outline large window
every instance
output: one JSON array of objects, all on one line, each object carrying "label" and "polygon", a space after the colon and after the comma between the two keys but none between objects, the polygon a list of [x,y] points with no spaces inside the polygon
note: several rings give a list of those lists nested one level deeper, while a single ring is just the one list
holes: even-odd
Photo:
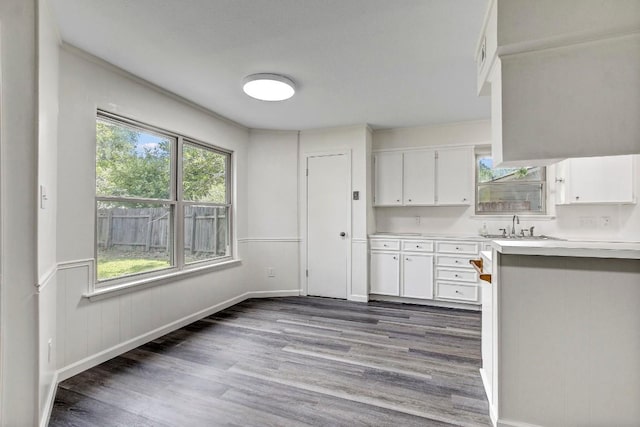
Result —
[{"label": "large window", "polygon": [[476,214],[481,215],[485,214],[492,215],[521,213],[534,214],[546,214],[546,172],[544,167],[495,168],[490,154],[476,154]]},{"label": "large window", "polygon": [[230,173],[230,153],[191,139],[99,111],[96,123],[96,241],[97,279],[101,282],[169,269],[182,270],[196,264],[219,261],[231,256],[230,237],[231,222]]}]

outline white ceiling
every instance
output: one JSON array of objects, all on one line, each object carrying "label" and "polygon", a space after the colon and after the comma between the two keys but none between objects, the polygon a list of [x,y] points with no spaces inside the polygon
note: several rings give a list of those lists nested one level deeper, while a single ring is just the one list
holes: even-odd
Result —
[{"label": "white ceiling", "polygon": [[[474,52],[487,0],[95,0],[52,0],[63,40],[151,82],[250,128],[281,129],[306,129],[369,123],[374,128],[404,127],[489,118],[489,98],[476,96]],[[277,103],[262,102],[248,98],[242,91],[242,79],[248,74],[271,72],[289,76],[298,84],[298,91],[292,99]]]}]

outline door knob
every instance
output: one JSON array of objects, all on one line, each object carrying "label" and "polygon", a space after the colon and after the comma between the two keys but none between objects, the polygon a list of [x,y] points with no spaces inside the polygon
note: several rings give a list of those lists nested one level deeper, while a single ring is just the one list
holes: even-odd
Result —
[{"label": "door knob", "polygon": [[345,237],[346,235],[346,233],[345,232],[341,232],[340,235],[341,237]]}]

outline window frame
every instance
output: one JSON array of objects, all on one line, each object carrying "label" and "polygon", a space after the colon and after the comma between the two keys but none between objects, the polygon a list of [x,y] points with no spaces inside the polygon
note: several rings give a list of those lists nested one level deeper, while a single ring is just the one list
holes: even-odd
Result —
[{"label": "window frame", "polygon": [[[102,196],[97,194],[96,156],[94,158],[94,252],[93,285],[94,290],[102,292],[110,289],[141,284],[171,276],[190,273],[234,261],[234,238],[233,233],[234,225],[233,176],[234,152],[202,141],[198,139],[144,123],[103,110],[97,109],[95,121],[101,120],[118,125],[130,127],[172,139],[170,154],[170,180],[169,199],[162,199],[115,196]],[[98,202],[153,203],[169,205],[170,214],[169,235],[170,240],[170,266],[149,271],[129,274],[101,280],[98,277]],[[223,207],[227,209],[227,224],[228,246],[227,255],[185,263],[185,251],[184,208],[189,205]],[[217,153],[225,156],[225,203],[187,201],[183,200],[183,145],[186,144]],[[97,134],[93,145],[97,148]]]},{"label": "window frame", "polygon": [[[481,183],[479,180],[479,158],[484,157],[491,156],[491,151],[488,149],[476,149],[474,155],[474,176],[475,192],[474,211],[476,216],[484,217],[499,216],[525,215],[538,216],[543,217],[548,215],[548,197],[547,168],[540,165],[542,178],[540,180],[530,181],[511,182],[499,183]],[[520,183],[525,184],[540,184],[542,209],[539,211],[508,211],[510,212],[482,211],[478,211],[479,197],[479,190],[481,185],[500,186],[507,186]]]}]

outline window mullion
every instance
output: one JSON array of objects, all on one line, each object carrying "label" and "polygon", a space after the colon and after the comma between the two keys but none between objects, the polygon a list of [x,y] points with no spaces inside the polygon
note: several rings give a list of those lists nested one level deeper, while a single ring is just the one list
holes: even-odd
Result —
[{"label": "window mullion", "polygon": [[175,180],[174,193],[177,202],[176,207],[176,216],[174,249],[176,258],[176,264],[179,269],[183,269],[185,264],[184,243],[184,215],[183,192],[183,138],[179,135],[176,150],[176,155],[174,161],[175,171],[174,176]]}]

